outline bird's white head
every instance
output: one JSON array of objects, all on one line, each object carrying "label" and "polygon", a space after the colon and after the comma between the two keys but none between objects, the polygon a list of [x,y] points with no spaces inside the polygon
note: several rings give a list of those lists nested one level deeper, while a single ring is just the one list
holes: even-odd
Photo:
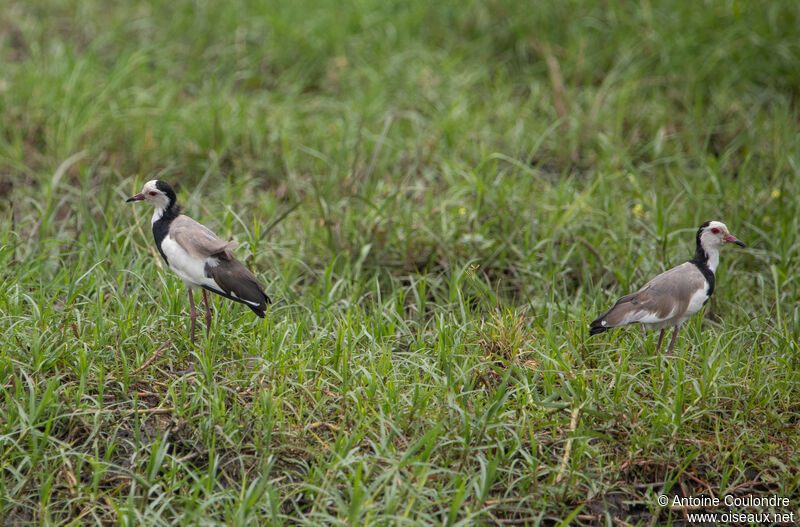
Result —
[{"label": "bird's white head", "polygon": [[719,252],[722,246],[729,242],[744,247],[745,244],[730,234],[725,224],[717,221],[709,221],[701,225],[696,234],[696,252],[693,261],[700,262],[707,266],[714,273],[719,263]]},{"label": "bird's white head", "polygon": [[727,227],[724,223],[717,221],[710,221],[703,224],[698,231],[697,236],[698,245],[702,246],[705,250],[714,249],[719,250],[725,243],[732,243],[744,247],[745,244],[730,234]]},{"label": "bird's white head", "polygon": [[151,204],[158,210],[167,208],[174,204],[176,200],[176,194],[170,185],[163,181],[159,180],[152,180],[145,183],[142,192],[131,197],[126,200],[128,202],[141,201],[145,201]]},{"label": "bird's white head", "polygon": [[154,223],[160,219],[168,209],[176,214],[180,214],[180,209],[176,204],[176,194],[170,185],[163,181],[159,180],[152,180],[145,183],[142,192],[127,199],[126,202],[145,201],[153,205],[155,209],[152,221]]}]

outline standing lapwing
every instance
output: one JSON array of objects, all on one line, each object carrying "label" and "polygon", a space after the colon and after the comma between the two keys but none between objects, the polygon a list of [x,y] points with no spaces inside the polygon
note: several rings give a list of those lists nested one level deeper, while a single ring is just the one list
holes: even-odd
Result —
[{"label": "standing lapwing", "polygon": [[660,350],[665,331],[670,327],[675,327],[667,354],[668,356],[672,351],[680,325],[690,317],[700,311],[713,293],[715,286],[715,271],[719,263],[719,251],[725,243],[734,243],[744,248],[745,244],[730,234],[725,224],[715,221],[702,223],[696,234],[696,250],[694,258],[657,276],[636,292],[622,297],[607,311],[590,324],[590,335],[595,335],[616,327],[638,322],[648,329],[661,329],[656,351]]},{"label": "standing lapwing", "polygon": [[193,295],[193,288],[202,287],[207,333],[209,334],[212,314],[208,302],[207,291],[211,291],[224,297],[244,304],[261,318],[265,316],[266,305],[271,301],[264,291],[264,287],[254,275],[234,257],[232,251],[237,245],[233,242],[227,242],[219,238],[209,229],[182,213],[182,208],[176,204],[176,194],[170,185],[161,180],[152,180],[145,184],[142,192],[127,199],[126,202],[145,201],[153,205],[155,209],[152,219],[152,229],[157,248],[169,267],[185,282],[189,292],[191,325],[190,338],[193,344],[195,325],[197,315]]}]

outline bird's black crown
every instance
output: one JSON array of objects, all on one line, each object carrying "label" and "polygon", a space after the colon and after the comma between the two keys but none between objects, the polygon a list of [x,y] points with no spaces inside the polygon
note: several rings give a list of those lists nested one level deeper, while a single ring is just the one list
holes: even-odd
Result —
[{"label": "bird's black crown", "polygon": [[157,180],[155,184],[156,188],[167,196],[170,201],[170,206],[176,202],[176,194],[172,187],[166,182],[161,180]]}]

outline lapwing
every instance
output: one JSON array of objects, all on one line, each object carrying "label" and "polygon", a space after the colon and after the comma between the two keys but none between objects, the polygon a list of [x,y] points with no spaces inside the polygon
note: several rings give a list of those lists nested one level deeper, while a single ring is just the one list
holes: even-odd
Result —
[{"label": "lapwing", "polygon": [[655,277],[636,292],[622,297],[609,310],[590,323],[590,335],[599,334],[612,328],[638,322],[648,329],[661,329],[655,353],[660,349],[665,332],[670,326],[675,328],[667,353],[671,354],[679,328],[684,321],[700,311],[715,290],[715,272],[719,263],[719,250],[727,243],[733,243],[744,248],[745,244],[730,234],[725,224],[717,221],[708,221],[701,225],[696,234],[696,252],[692,259]]},{"label": "lapwing", "polygon": [[222,240],[209,229],[182,213],[182,208],[176,203],[176,194],[170,185],[160,179],[146,182],[142,192],[127,199],[126,202],[146,201],[156,208],[152,217],[152,229],[156,245],[165,262],[185,283],[189,292],[191,328],[190,339],[193,344],[197,316],[193,294],[195,288],[202,288],[207,335],[210,329],[212,315],[207,296],[207,290],[245,305],[261,318],[265,317],[266,306],[271,300],[265,293],[263,284],[240,262],[235,259],[232,250],[236,247],[235,243]]}]

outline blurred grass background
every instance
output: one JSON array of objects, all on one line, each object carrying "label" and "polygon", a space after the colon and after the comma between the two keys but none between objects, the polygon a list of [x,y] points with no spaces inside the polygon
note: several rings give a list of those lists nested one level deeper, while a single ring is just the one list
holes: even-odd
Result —
[{"label": "blurred grass background", "polygon": [[[5,524],[336,523],[559,524],[682,523],[685,511],[658,508],[654,495],[745,492],[798,496],[798,336],[798,96],[800,92],[799,6],[791,1],[627,2],[423,2],[9,1],[0,16],[0,270],[0,375],[4,410],[0,418],[0,518]],[[212,336],[193,349],[185,337],[187,300],[178,279],[161,268],[149,230],[150,211],[122,202],[154,177],[172,182],[189,214],[242,246],[236,253],[264,279],[276,303],[263,323],[238,307],[219,302]],[[689,322],[670,361],[653,355],[653,340],[632,329],[587,339],[586,324],[612,301],[693,254],[695,229],[709,218],[723,221],[749,248],[723,252],[716,291],[703,316]],[[167,373],[195,357],[204,364],[197,378],[175,378]]]}]

